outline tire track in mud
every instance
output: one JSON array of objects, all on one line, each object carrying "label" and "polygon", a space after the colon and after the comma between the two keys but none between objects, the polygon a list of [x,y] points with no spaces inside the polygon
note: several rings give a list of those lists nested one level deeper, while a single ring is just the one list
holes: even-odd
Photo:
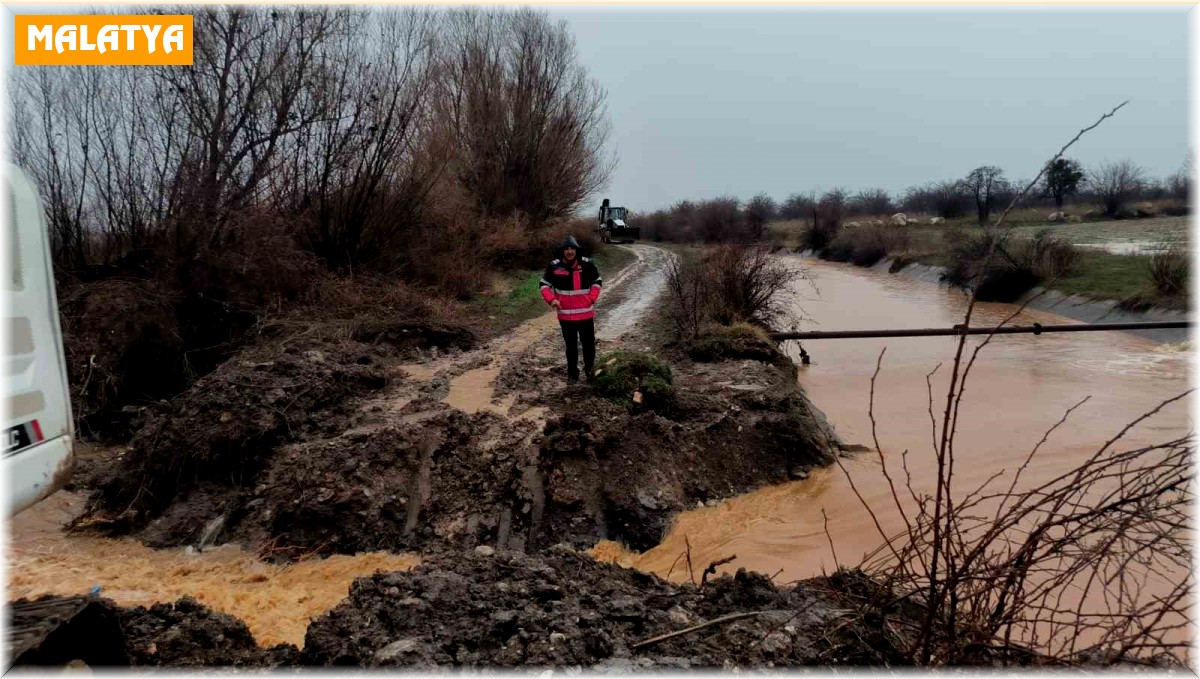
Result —
[{"label": "tire track in mud", "polygon": [[[518,470],[518,490],[511,506],[503,506],[492,519],[498,522],[495,548],[525,551],[537,537],[545,504],[544,482],[538,469],[540,439],[546,424],[546,408],[532,404],[548,390],[559,389],[564,381],[564,359],[556,314],[548,311],[474,350],[400,364],[392,369],[399,378],[393,386],[362,404],[360,424],[352,432],[358,438],[384,432],[399,423],[416,424],[428,421],[436,429],[448,412],[461,411],[474,421],[471,445],[480,457],[511,456]],[[597,305],[598,353],[637,327],[665,286],[665,266],[675,255],[653,246],[635,245],[628,247],[637,259],[606,280],[605,294]],[[427,464],[422,464],[410,487],[404,491],[406,509],[405,528],[410,537],[440,498],[431,498]],[[477,526],[488,517],[475,511],[467,523]]]}]

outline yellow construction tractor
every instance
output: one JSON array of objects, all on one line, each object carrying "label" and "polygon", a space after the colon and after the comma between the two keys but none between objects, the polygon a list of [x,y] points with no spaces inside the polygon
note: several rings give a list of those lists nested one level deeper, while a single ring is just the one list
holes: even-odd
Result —
[{"label": "yellow construction tractor", "polygon": [[600,208],[597,231],[599,232],[601,241],[605,243],[633,243],[640,237],[640,227],[629,226],[626,222],[628,212],[626,208],[610,206],[610,200],[605,197]]}]

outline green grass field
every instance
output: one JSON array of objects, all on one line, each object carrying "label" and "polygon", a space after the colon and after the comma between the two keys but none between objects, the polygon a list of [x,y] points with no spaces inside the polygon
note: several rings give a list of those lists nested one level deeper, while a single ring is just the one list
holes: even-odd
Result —
[{"label": "green grass field", "polygon": [[1080,266],[1074,274],[1056,281],[1052,287],[1064,293],[1081,295],[1098,298],[1121,300],[1150,292],[1150,257],[1146,255],[1120,255],[1103,252],[1084,252]]}]

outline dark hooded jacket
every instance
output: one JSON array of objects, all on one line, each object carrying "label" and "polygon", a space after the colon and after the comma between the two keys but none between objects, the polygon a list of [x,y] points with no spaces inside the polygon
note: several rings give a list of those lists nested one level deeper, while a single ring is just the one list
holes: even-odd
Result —
[{"label": "dark hooded jacket", "polygon": [[[580,249],[577,241],[569,235],[556,251],[556,257],[546,269],[541,280],[540,293],[548,305],[556,298],[559,302],[558,319],[562,321],[579,321],[594,319],[594,305],[600,294],[602,280],[597,268],[591,260],[578,254]],[[577,253],[574,261],[568,262],[563,258],[563,250],[568,247],[574,247]]]}]

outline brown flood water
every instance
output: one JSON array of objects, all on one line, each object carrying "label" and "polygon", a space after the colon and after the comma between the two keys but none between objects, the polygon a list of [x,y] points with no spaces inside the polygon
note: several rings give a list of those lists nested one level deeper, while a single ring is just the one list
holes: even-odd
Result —
[{"label": "brown flood water", "polygon": [[[956,442],[956,488],[971,490],[1002,469],[1012,473],[1042,436],[1074,403],[1091,396],[1049,439],[1022,478],[1022,484],[1047,480],[1080,462],[1137,417],[1189,388],[1189,352],[1181,345],[1162,345],[1122,331],[1043,335],[1011,335],[996,339],[983,350],[968,379]],[[835,568],[822,510],[840,562],[851,565],[883,542],[840,468],[816,469],[807,480],[775,486],[681,515],[663,544],[643,554],[630,554],[609,543],[596,546],[595,555],[683,581],[688,577],[681,557],[689,541],[695,569],[734,554],[737,559],[719,570],[727,573],[742,567],[772,575],[780,583],[830,572]],[[906,449],[917,492],[933,490],[933,445],[926,374],[943,364],[931,381],[936,413],[940,416],[957,339],[949,337],[823,340],[806,343],[813,365],[802,367],[799,380],[845,442],[869,447],[872,451],[847,456],[844,465],[889,532],[901,527],[875,453],[868,410],[871,377],[882,349],[887,349],[876,385],[875,410],[880,444],[892,476],[902,483],[901,455]],[[947,327],[961,323],[968,299],[961,291],[877,271],[807,259],[799,260],[813,280],[797,285],[796,309],[809,319],[801,324],[804,329],[849,329]],[[1125,446],[1162,442],[1187,433],[1192,426],[1185,398],[1128,433]],[[995,324],[1017,309],[1012,304],[978,304],[972,325]],[[1048,313],[1027,309],[1015,322],[1065,323],[1073,321]]]},{"label": "brown flood water", "polygon": [[64,533],[62,526],[82,510],[85,496],[62,490],[10,520],[7,559],[7,580],[9,600],[46,594],[82,595],[99,585],[102,595],[126,606],[148,606],[189,596],[216,610],[242,618],[260,644],[291,643],[301,647],[309,621],[337,605],[345,597],[351,581],[379,570],[406,570],[420,562],[417,556],[379,552],[301,561],[285,566],[272,565],[231,544],[199,552],[183,549],[153,550],[131,539],[113,539]]}]

